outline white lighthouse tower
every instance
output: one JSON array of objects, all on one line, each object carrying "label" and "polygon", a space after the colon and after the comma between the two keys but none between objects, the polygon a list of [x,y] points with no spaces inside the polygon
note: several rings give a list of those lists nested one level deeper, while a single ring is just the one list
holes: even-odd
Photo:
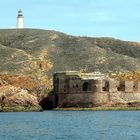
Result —
[{"label": "white lighthouse tower", "polygon": [[17,22],[17,28],[21,29],[24,28],[24,19],[23,14],[21,10],[18,11]]}]

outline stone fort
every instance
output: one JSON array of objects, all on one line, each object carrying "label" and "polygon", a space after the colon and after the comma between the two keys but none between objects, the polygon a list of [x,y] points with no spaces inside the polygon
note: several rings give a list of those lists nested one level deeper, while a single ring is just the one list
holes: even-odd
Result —
[{"label": "stone fort", "polygon": [[102,104],[110,102],[117,103],[123,103],[140,102],[140,81],[116,81],[113,79],[111,79],[104,75],[96,72],[97,73],[85,73],[74,71],[63,71],[65,72],[60,72],[54,73],[53,80],[54,91],[56,99],[55,102],[55,106],[60,107],[92,107],[99,104]]}]

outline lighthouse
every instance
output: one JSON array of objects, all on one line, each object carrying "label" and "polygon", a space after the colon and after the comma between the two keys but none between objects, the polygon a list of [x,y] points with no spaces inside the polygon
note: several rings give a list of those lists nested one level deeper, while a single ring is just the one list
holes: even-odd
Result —
[{"label": "lighthouse", "polygon": [[23,15],[22,10],[20,10],[18,11],[17,22],[17,28],[20,29],[24,28],[24,19]]}]

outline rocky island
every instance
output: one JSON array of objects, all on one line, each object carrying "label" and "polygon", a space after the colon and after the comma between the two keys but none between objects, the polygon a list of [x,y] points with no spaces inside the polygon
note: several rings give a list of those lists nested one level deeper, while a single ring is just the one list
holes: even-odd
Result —
[{"label": "rocky island", "polygon": [[[140,44],[136,42],[124,41],[117,39],[104,37],[104,38],[85,37],[66,35],[66,34],[54,31],[34,29],[24,29],[20,30],[16,29],[1,29],[0,32],[0,111],[40,111],[41,108],[46,109],[50,109],[55,106],[54,100],[53,85],[53,73],[59,71],[67,71],[71,70],[73,71],[92,72],[99,71],[104,74],[109,76],[117,80],[124,81],[132,81],[130,80],[139,81],[140,79],[139,69],[140,67]],[[139,103],[135,103],[135,105],[131,103],[127,106],[139,106]],[[109,102],[106,106],[112,105]]]}]

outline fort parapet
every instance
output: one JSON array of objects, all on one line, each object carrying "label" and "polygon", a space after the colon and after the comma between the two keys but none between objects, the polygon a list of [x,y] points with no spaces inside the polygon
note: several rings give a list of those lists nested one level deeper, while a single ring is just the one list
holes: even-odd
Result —
[{"label": "fort parapet", "polygon": [[[57,100],[56,102],[56,106],[61,107],[91,107],[97,104],[100,104],[110,102],[118,102],[118,103],[122,102],[138,100],[140,101],[140,82],[138,81],[116,81],[113,79],[111,79],[102,74],[98,73],[83,73],[75,71],[65,71],[63,72],[58,72],[54,74],[53,79],[54,92]],[[126,97],[129,96],[128,98]]]}]

